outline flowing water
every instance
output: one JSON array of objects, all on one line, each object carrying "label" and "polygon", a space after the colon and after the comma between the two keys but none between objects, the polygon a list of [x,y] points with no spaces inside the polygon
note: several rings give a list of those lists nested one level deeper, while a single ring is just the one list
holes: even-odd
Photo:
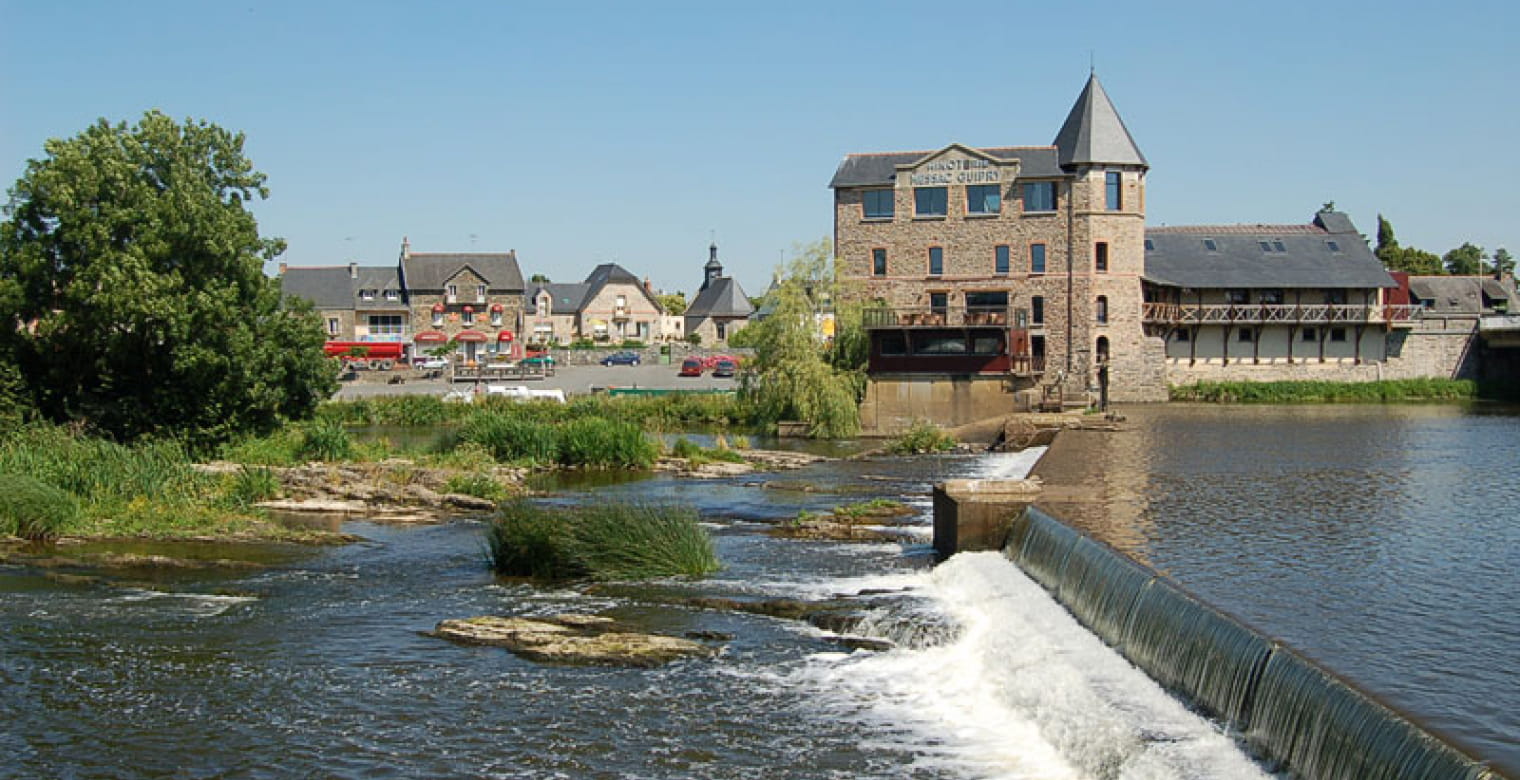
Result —
[{"label": "flowing water", "polygon": [[[832,462],[793,472],[715,481],[647,477],[595,485],[560,482],[555,501],[675,500],[695,503],[709,524],[726,569],[702,583],[658,583],[613,596],[497,581],[485,569],[479,521],[410,528],[348,522],[364,543],[267,555],[260,571],[149,577],[147,571],[89,580],[0,565],[0,777],[531,777],[1018,778],[1085,777],[1224,778],[1265,776],[1221,725],[1190,711],[1084,629],[1036,583],[996,553],[961,555],[932,570],[927,565],[928,485],[943,478],[1017,476],[1037,453]],[[1269,509],[1229,514],[1255,524],[1255,553],[1278,563],[1280,596],[1232,573],[1244,552],[1218,538],[1250,536],[1180,498],[1186,492],[1207,503],[1227,480],[1211,462],[1199,485],[1173,484],[1159,467],[1157,504],[1137,506],[1144,523],[1111,534],[1145,560],[1317,657],[1345,644],[1380,657],[1430,653],[1421,637],[1442,632],[1482,660],[1420,668],[1385,660],[1349,670],[1364,684],[1385,664],[1406,671],[1378,693],[1426,706],[1420,715],[1475,743],[1487,744],[1478,723],[1495,708],[1514,714],[1514,585],[1491,580],[1485,567],[1515,562],[1514,532],[1426,514],[1425,559],[1466,558],[1466,546],[1486,547],[1498,560],[1455,578],[1455,603],[1395,570],[1380,574],[1420,604],[1363,624],[1359,615],[1397,598],[1373,592],[1365,602],[1324,597],[1325,610],[1282,610],[1310,581],[1343,575],[1335,544],[1303,544],[1302,524],[1338,540],[1354,533],[1330,522],[1339,502],[1290,528]],[[732,635],[718,658],[647,670],[543,666],[494,648],[457,646],[425,635],[439,620],[481,614],[543,615],[568,611],[606,613],[658,632],[714,631]],[[848,651],[805,623],[661,604],[670,592],[720,596],[818,598],[861,593],[862,633],[896,641],[890,652]],[[915,537],[899,545],[779,541],[763,533],[770,523],[877,495],[900,498],[921,509]],[[1209,429],[1241,420],[1209,421],[1206,414],[1178,441],[1197,442]],[[1492,705],[1446,691],[1466,685],[1490,689]],[[1294,445],[1292,456],[1315,466],[1334,459]],[[1356,516],[1342,521],[1397,535],[1398,528]],[[1462,459],[1453,443],[1437,459],[1450,474]],[[1193,513],[1170,532],[1156,513]],[[1453,542],[1449,535],[1488,532],[1488,543]],[[1513,740],[1512,720],[1484,723]],[[1444,630],[1385,623],[1439,620]],[[1278,457],[1269,446],[1257,457],[1264,470]],[[1388,426],[1386,416],[1367,415],[1366,425]],[[1377,545],[1419,546],[1384,537]],[[1412,490],[1378,485],[1363,492]],[[1342,475],[1340,490],[1361,482]]]}]

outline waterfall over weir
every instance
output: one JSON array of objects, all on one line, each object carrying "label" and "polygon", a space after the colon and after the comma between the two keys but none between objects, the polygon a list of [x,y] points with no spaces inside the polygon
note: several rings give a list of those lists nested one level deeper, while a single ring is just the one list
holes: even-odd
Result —
[{"label": "waterfall over weir", "polygon": [[1496,780],[1497,775],[1404,717],[1287,648],[1191,596],[1151,570],[1030,506],[1013,523],[1003,554],[1041,584],[1083,624],[1161,684],[1217,719],[1277,768],[1311,780],[1343,778],[1451,778]]}]

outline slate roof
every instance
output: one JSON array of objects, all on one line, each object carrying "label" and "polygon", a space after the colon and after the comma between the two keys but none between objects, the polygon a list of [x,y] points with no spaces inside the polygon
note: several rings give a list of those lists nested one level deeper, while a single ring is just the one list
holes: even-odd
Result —
[{"label": "slate roof", "polygon": [[1056,137],[1054,144],[1059,150],[1059,165],[1064,168],[1079,165],[1121,164],[1149,166],[1098,80],[1093,73],[1076,101]]},{"label": "slate roof", "polygon": [[318,309],[352,309],[355,301],[353,283],[348,266],[326,267],[290,267],[279,277],[283,294],[308,300]]},{"label": "slate roof", "polygon": [[401,271],[409,291],[443,290],[448,280],[467,266],[487,281],[488,292],[523,292],[524,284],[515,252],[503,253],[408,253],[403,255]]},{"label": "slate roof", "polygon": [[1516,301],[1512,300],[1515,296],[1498,281],[1490,277],[1470,276],[1410,276],[1409,285],[1411,295],[1426,305],[1427,312],[1437,314],[1466,314],[1475,315],[1494,310],[1494,302],[1509,301],[1508,308],[1515,309]]},{"label": "slate roof", "polygon": [[[351,303],[357,303],[357,308],[370,311],[381,310],[408,311],[409,307],[405,300],[405,293],[402,289],[397,268],[393,266],[387,267],[357,267],[357,276],[352,282],[354,299]],[[366,301],[358,299],[359,290],[375,290],[375,299]],[[386,290],[396,290],[399,294],[396,300],[386,300],[384,294]]]},{"label": "slate roof", "polygon": [[591,287],[585,283],[548,283],[535,285],[525,298],[525,313],[537,314],[536,302],[540,291],[547,290],[551,297],[551,314],[569,315],[579,311],[588,298]]},{"label": "slate roof", "polygon": [[737,281],[731,277],[718,277],[704,290],[700,292],[688,307],[685,313],[688,331],[693,330],[692,323],[711,317],[730,318],[746,318],[755,310]]},{"label": "slate roof", "polygon": [[[939,150],[856,154],[847,155],[840,164],[829,186],[833,188],[868,186],[889,186],[895,183],[898,166],[912,165],[943,152],[950,147]],[[1027,146],[1019,147],[968,148],[1002,161],[1020,160],[1019,179],[1060,178],[1068,176],[1058,165],[1056,146]]]},{"label": "slate roof", "polygon": [[[1349,219],[1338,213],[1320,213],[1310,225],[1242,225],[1159,227],[1146,228],[1145,280],[1169,286],[1212,289],[1287,288],[1356,289],[1395,287],[1396,283],[1368,247]],[[1216,249],[1210,251],[1204,240],[1211,241]],[[1270,250],[1263,250],[1261,242],[1266,242]]]},{"label": "slate roof", "polygon": [[643,296],[659,311],[664,311],[659,302],[644,286],[643,282],[629,271],[614,263],[605,263],[596,267],[587,277],[586,283],[590,288],[587,294],[587,300],[595,296],[608,284],[627,284],[636,287]]}]

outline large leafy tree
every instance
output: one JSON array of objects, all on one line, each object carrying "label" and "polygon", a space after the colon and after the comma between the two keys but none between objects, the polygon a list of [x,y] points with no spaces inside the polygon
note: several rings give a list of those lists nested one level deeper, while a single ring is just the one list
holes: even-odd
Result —
[{"label": "large leafy tree", "polygon": [[43,159],[29,161],[24,176],[11,188],[0,229],[0,359],[18,367],[24,394],[40,415],[61,422],[78,422],[112,437],[177,436],[202,446],[307,415],[335,389],[334,373],[322,353],[321,327],[309,307],[283,305],[277,281],[263,274],[263,264],[283,251],[283,241],[263,238],[245,205],[252,197],[267,198],[266,179],[243,154],[244,137],[204,121],[180,123],[152,110],[135,125],[98,122],[74,138],[48,140]]},{"label": "large leafy tree", "polygon": [[1433,253],[1412,247],[1402,247],[1396,239],[1391,223],[1380,214],[1378,220],[1377,242],[1374,253],[1389,271],[1401,271],[1419,275],[1441,275],[1444,271],[1441,258]]},{"label": "large leafy tree", "polygon": [[1500,247],[1494,251],[1492,259],[1493,269],[1500,274],[1512,274],[1515,269],[1515,260],[1511,253],[1504,247]]},{"label": "large leafy tree", "polygon": [[1448,273],[1455,275],[1477,275],[1483,272],[1485,253],[1482,248],[1469,242],[1464,242],[1461,246],[1450,251],[1441,259]]},{"label": "large leafy tree", "polygon": [[[824,239],[802,248],[786,273],[766,296],[772,309],[766,318],[741,330],[755,350],[755,358],[745,372],[742,391],[769,421],[792,420],[807,422],[811,436],[828,438],[850,436],[859,432],[858,404],[864,383],[863,371],[840,358],[838,337],[829,342],[824,338],[822,324],[833,313],[833,302],[840,299],[828,239]],[[840,327],[836,318],[836,335]]]}]

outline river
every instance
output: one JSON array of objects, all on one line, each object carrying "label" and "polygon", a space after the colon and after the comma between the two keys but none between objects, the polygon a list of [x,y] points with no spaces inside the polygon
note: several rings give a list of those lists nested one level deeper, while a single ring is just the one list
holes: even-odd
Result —
[{"label": "river", "polygon": [[[366,541],[344,547],[272,551],[260,571],[80,579],[0,566],[0,777],[183,777],[844,778],[1257,777],[1263,772],[1212,724],[1191,713],[1082,629],[1038,587],[995,553],[959,556],[931,570],[922,546],[781,541],[763,533],[770,523],[871,496],[899,497],[921,509],[921,542],[928,542],[928,485],[948,477],[1014,477],[1028,470],[1038,452],[834,462],[794,472],[712,482],[651,477],[591,486],[560,484],[557,501],[676,500],[697,504],[713,533],[724,571],[702,583],[656,583],[617,597],[498,581],[486,571],[478,520],[417,527],[346,523]],[[1464,508],[1516,507],[1513,490],[1431,489],[1465,473],[1498,477],[1498,446],[1513,447],[1518,417],[1435,411],[1373,411],[1295,426],[1291,446],[1252,445],[1256,468],[1207,456],[1204,444],[1281,436],[1271,414],[1164,409],[1165,424],[1137,419],[1166,455],[1129,460],[1156,479],[1127,474],[1123,484],[1154,493],[1110,536],[1201,594],[1321,659],[1467,744],[1513,751],[1517,627],[1513,571],[1515,526],[1472,519]],[[732,635],[718,658],[644,670],[542,666],[492,648],[458,646],[425,635],[441,619],[482,614],[541,615],[567,611],[606,613],[660,632],[714,631]],[[663,605],[653,595],[670,593],[815,598],[866,592],[867,632],[899,642],[890,653],[849,652],[805,623]],[[1262,507],[1219,514],[1209,509],[1238,482],[1270,476],[1284,458],[1336,474],[1317,494],[1240,488]],[[1322,494],[1333,500],[1286,519],[1290,508]],[[1348,453],[1346,439],[1399,430]],[[1386,474],[1398,485],[1366,484],[1367,473]],[[1378,590],[1357,582],[1375,568]],[[1368,519],[1368,507],[1396,516]]]}]

